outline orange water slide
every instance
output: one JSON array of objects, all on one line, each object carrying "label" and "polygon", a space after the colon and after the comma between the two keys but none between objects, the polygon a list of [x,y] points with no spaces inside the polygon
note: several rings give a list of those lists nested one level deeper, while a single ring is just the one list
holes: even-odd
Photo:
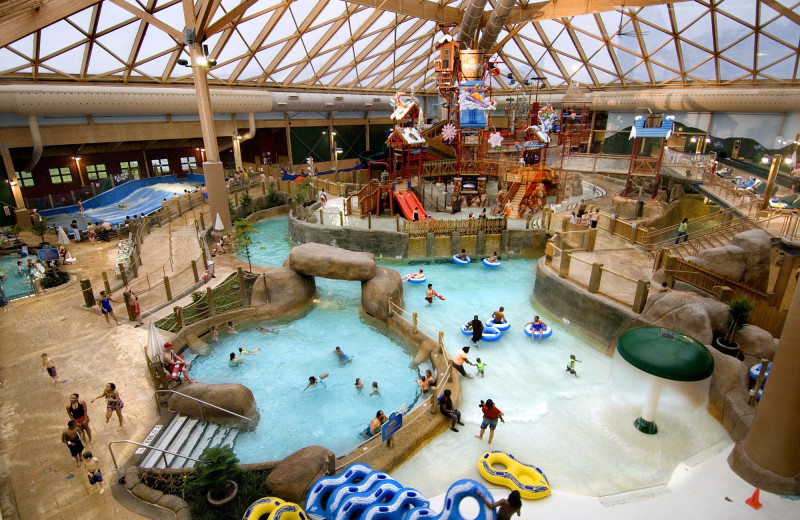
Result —
[{"label": "orange water slide", "polygon": [[393,192],[393,196],[405,218],[413,222],[413,215],[415,207],[418,211],[419,221],[431,219],[413,192],[407,191],[402,192]]}]

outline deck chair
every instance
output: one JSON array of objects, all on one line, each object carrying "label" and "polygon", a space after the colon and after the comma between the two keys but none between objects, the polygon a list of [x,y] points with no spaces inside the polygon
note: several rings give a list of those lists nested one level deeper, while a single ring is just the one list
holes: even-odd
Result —
[{"label": "deck chair", "polygon": [[759,196],[763,196],[766,189],[766,184],[762,182],[764,181],[758,180],[757,180],[755,184],[749,188],[747,190]]},{"label": "deck chair", "polygon": [[778,199],[779,202],[787,204],[791,204],[794,203],[798,196],[794,194],[790,194],[779,198]]},{"label": "deck chair", "polygon": [[792,203],[787,206],[784,210],[792,211],[797,209],[800,208],[800,197]]}]

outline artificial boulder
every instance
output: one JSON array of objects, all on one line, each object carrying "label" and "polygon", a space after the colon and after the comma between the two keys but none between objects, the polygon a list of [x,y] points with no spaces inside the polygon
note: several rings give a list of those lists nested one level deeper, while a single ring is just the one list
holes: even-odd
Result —
[{"label": "artificial boulder", "polygon": [[705,308],[706,298],[693,293],[680,291],[673,291],[665,293],[658,293],[649,298],[644,310],[636,321],[636,325],[648,325],[675,329],[695,339],[705,345],[711,344],[713,337],[711,322]]},{"label": "artificial boulder", "polygon": [[299,308],[313,298],[316,288],[315,281],[313,277],[300,274],[287,267],[281,267],[268,270],[255,281],[251,301],[255,305],[267,304],[283,312]]},{"label": "artificial boulder", "polygon": [[369,280],[362,283],[362,291],[361,302],[364,309],[367,313],[377,318],[385,321],[389,318],[388,301],[390,298],[395,304],[403,306],[403,298],[402,281],[398,272],[382,267],[378,267],[375,276]]},{"label": "artificial boulder", "polygon": [[[216,409],[203,406],[202,417],[205,421],[221,424],[234,424],[253,428],[260,418],[254,397],[250,389],[243,385],[231,383],[225,384],[183,383],[176,391],[181,394],[200,400],[226,410],[251,419],[253,424]],[[200,410],[197,402],[191,399],[187,399],[175,394],[171,394],[168,400],[169,409],[183,415],[198,419],[201,419]]]},{"label": "artificial boulder", "polygon": [[744,356],[758,359],[767,359],[771,361],[774,357],[777,346],[776,341],[769,332],[764,330],[759,327],[751,325],[747,325],[736,334],[736,340],[739,345],[739,349]]},{"label": "artificial boulder", "polygon": [[762,292],[766,292],[768,286],[772,247],[770,238],[766,231],[762,229],[753,229],[738,234],[733,237],[731,244],[740,248],[745,252],[745,268],[743,276],[741,280],[746,285]]},{"label": "artificial boulder", "polygon": [[708,348],[714,359],[714,371],[712,375],[709,391],[709,410],[717,419],[722,420],[726,401],[726,396],[732,391],[736,389],[747,388],[749,381],[748,370],[744,363],[733,357],[722,353],[712,348]]},{"label": "artificial boulder", "polygon": [[373,253],[356,252],[317,243],[308,243],[294,247],[290,252],[288,263],[289,267],[299,273],[309,276],[317,276],[334,279],[367,281],[375,276],[376,266]]},{"label": "artificial boulder", "polygon": [[746,251],[740,247],[731,244],[726,246],[706,249],[699,252],[696,256],[687,258],[687,261],[691,262],[718,275],[735,282],[740,282],[743,278],[746,268]]},{"label": "artificial boulder", "polygon": [[326,475],[328,464],[328,458],[335,455],[326,448],[319,446],[308,446],[291,454],[284,459],[277,462],[275,467],[266,479],[265,485],[270,495],[280,497],[285,501],[302,504],[312,485],[320,478]]}]

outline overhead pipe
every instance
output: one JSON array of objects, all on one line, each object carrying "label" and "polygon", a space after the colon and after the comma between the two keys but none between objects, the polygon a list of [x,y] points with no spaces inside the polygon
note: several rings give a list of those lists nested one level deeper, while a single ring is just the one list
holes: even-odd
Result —
[{"label": "overhead pipe", "polygon": [[492,12],[481,37],[480,42],[478,47],[481,52],[486,53],[490,51],[496,42],[498,37],[504,26],[517,0],[500,0]]},{"label": "overhead pipe", "polygon": [[484,9],[488,0],[468,0],[468,4],[464,11],[464,15],[457,34],[455,40],[465,43],[466,49],[474,49],[477,37],[477,33]]},{"label": "overhead pipe", "polygon": [[28,116],[29,127],[33,144],[33,148],[31,158],[29,162],[22,171],[31,172],[41,158],[43,150],[43,145],[40,131],[38,123],[37,116],[33,115]]}]

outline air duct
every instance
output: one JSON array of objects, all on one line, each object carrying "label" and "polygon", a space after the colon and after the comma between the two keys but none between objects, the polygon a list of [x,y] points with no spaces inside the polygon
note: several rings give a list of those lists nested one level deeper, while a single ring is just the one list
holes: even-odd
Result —
[{"label": "air duct", "polygon": [[516,2],[516,0],[500,0],[492,12],[489,20],[482,34],[478,48],[482,53],[487,53],[492,49]]},{"label": "air duct", "polygon": [[477,33],[487,0],[467,0],[468,2],[464,11],[464,15],[457,34],[455,40],[459,41],[464,43],[467,49],[474,49],[477,37]]},{"label": "air duct", "polygon": [[[253,138],[256,132],[255,123],[254,113],[250,112],[248,115],[249,128],[248,132],[244,134],[239,136],[238,141],[240,144],[243,142]],[[232,114],[232,118],[235,130],[237,130],[236,114]],[[232,141],[229,145],[225,146],[221,146],[220,148],[233,148],[235,145],[233,138]]]},{"label": "air duct", "polygon": [[31,158],[29,162],[22,171],[28,172],[32,172],[34,168],[40,159],[43,151],[43,145],[38,123],[37,116],[33,115],[29,115],[28,118],[29,125],[33,147]]}]

